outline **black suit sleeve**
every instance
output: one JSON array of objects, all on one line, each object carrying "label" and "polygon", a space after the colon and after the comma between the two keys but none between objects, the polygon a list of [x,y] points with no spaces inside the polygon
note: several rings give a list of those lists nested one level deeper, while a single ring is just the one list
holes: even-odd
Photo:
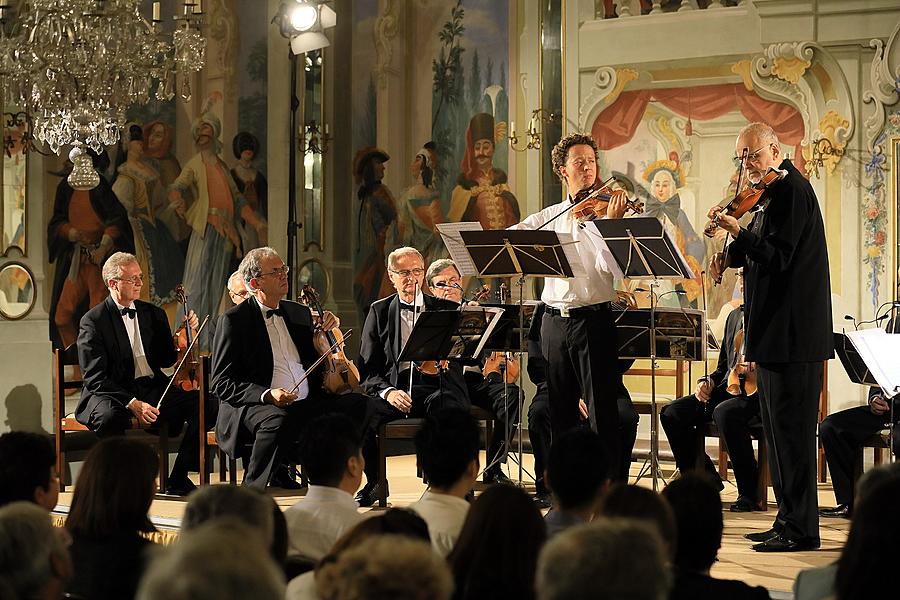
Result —
[{"label": "black suit sleeve", "polygon": [[729,314],[727,319],[718,359],[717,368],[710,376],[713,387],[717,387],[727,380],[730,369],[729,360],[729,353],[734,346],[735,336],[741,327],[742,315],[742,310],[738,309]]},{"label": "black suit sleeve", "polygon": [[243,365],[242,350],[245,346],[246,342],[235,328],[235,313],[228,312],[222,315],[219,320],[213,345],[212,362],[212,391],[221,401],[236,407],[247,405],[258,405],[262,403],[261,398],[267,387],[253,383],[245,376],[246,369]]},{"label": "black suit sleeve", "polygon": [[79,363],[82,373],[84,389],[90,394],[108,397],[120,402],[123,406],[133,399],[133,394],[120,385],[110,376],[112,369],[107,357],[107,352],[98,323],[89,312],[81,320],[77,342],[77,346]]},{"label": "black suit sleeve", "polygon": [[394,387],[385,376],[390,367],[387,363],[383,342],[378,332],[385,329],[385,324],[379,324],[379,314],[374,306],[369,309],[362,331],[358,368],[360,372],[362,386],[368,394],[378,395],[386,389]]}]

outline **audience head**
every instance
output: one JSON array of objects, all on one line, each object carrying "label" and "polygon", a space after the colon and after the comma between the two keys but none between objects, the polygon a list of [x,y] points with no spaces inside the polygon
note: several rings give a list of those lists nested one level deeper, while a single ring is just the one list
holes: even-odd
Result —
[{"label": "audience head", "polygon": [[319,417],[310,422],[301,438],[301,447],[300,451],[304,472],[312,485],[340,488],[349,493],[354,493],[360,485],[365,464],[361,448],[362,444],[358,427],[346,415],[328,414]]},{"label": "audience head", "polygon": [[422,427],[416,434],[414,440],[418,465],[426,476],[430,486],[439,490],[447,490],[462,482],[467,484],[463,493],[468,492],[477,477],[479,465],[479,440],[480,432],[476,420],[465,410],[449,408],[436,411],[427,416]]},{"label": "audience head", "polygon": [[578,526],[563,531],[547,543],[540,555],[536,577],[537,599],[542,600],[663,600],[667,597],[669,584],[665,553],[658,533],[654,527],[639,520],[622,518],[610,519],[602,518],[592,523]]},{"label": "audience head", "polygon": [[256,600],[283,600],[285,592],[284,576],[267,551],[256,529],[235,518],[225,517],[210,521],[182,534],[175,544],[158,552],[145,573],[136,596],[136,600],[243,600],[250,597]]},{"label": "audience head", "polygon": [[686,571],[706,573],[714,563],[721,544],[723,529],[722,505],[719,493],[707,476],[696,473],[688,473],[670,483],[662,492],[664,499],[668,501],[675,518],[677,532],[690,532],[690,535],[678,535],[674,559],[674,563],[678,568]]},{"label": "audience head", "polygon": [[586,507],[596,504],[606,484],[608,467],[602,442],[598,434],[588,428],[579,428],[568,431],[554,439],[550,449],[549,458],[545,476],[545,481],[557,499],[559,508],[569,510]]},{"label": "audience head", "polygon": [[516,487],[504,485],[493,485],[483,492],[471,506],[455,546],[448,558],[456,583],[457,597],[462,599],[496,597],[500,595],[515,598],[534,598],[534,577],[538,554],[546,539],[546,530],[541,514],[528,494]]},{"label": "audience head", "polygon": [[837,600],[860,600],[880,597],[885,590],[886,567],[900,563],[900,510],[900,479],[889,478],[870,487],[866,495],[856,503],[848,538],[839,558],[835,582]]},{"label": "audience head", "polygon": [[62,598],[65,584],[72,575],[72,566],[65,538],[65,532],[52,527],[47,510],[29,501],[15,501],[0,508],[0,597],[11,600],[29,600],[35,598]]},{"label": "audience head", "polygon": [[151,445],[122,437],[103,439],[89,452],[76,483],[66,527],[73,535],[101,539],[120,533],[156,531],[147,515],[155,493],[158,467],[158,458]]},{"label": "audience head", "polygon": [[248,487],[223,484],[204,486],[190,494],[185,510],[181,527],[184,532],[190,531],[211,520],[227,516],[242,520],[261,533],[265,543],[271,547],[274,536],[274,527],[272,506],[275,502],[269,497]]},{"label": "audience head", "polygon": [[34,502],[49,511],[57,505],[59,490],[59,480],[56,469],[56,458],[53,446],[49,438],[42,434],[20,431],[13,431],[0,435],[0,506],[19,500]]},{"label": "audience head", "polygon": [[427,542],[396,535],[382,535],[370,538],[342,553],[335,562],[328,564],[317,571],[316,580],[318,595],[323,600],[449,600],[453,592],[453,581],[445,561],[435,554]]},{"label": "audience head", "polygon": [[649,522],[656,527],[666,549],[668,558],[673,558],[676,546],[677,538],[674,516],[669,504],[663,500],[659,494],[649,489],[634,485],[620,483],[611,487],[601,500],[600,514],[606,517],[616,517],[633,518]]},{"label": "audience head", "polygon": [[864,472],[856,483],[856,490],[855,501],[859,504],[871,491],[884,482],[896,479],[900,479],[900,462],[893,462],[874,467]]}]

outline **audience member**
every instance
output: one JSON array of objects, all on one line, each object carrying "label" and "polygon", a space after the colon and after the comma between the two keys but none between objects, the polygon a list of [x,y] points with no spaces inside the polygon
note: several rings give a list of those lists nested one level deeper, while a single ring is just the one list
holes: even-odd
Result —
[{"label": "audience member", "polygon": [[463,600],[506,597],[527,600],[534,598],[534,578],[538,554],[546,539],[545,526],[539,510],[528,495],[517,487],[496,485],[488,488],[472,504],[455,547],[448,557],[456,585],[454,600]]},{"label": "audience member", "polygon": [[74,567],[74,576],[67,588],[67,592],[95,600],[122,600],[134,597],[138,583],[147,563],[147,551],[154,545],[141,534],[156,530],[147,516],[156,490],[158,459],[151,445],[121,437],[105,438],[89,452],[76,483],[66,527],[74,540],[70,549]]},{"label": "audience member", "polygon": [[267,552],[258,530],[230,517],[223,517],[207,522],[181,535],[177,543],[158,554],[148,568],[137,595],[138,600],[267,600],[283,600],[285,589],[284,577]]},{"label": "audience member", "polygon": [[769,596],[765,588],[749,586],[741,581],[716,579],[709,575],[721,545],[723,529],[722,502],[717,488],[707,474],[695,471],[687,473],[671,483],[662,491],[662,495],[668,502],[674,514],[678,534],[674,563],[674,581],[669,600],[697,600],[726,598],[730,600],[751,599],[767,600]]},{"label": "audience member", "polygon": [[597,433],[589,429],[581,429],[569,430],[552,443],[549,455],[548,466],[543,479],[551,490],[555,499],[552,509],[545,518],[548,538],[572,526],[592,521],[597,512],[600,498],[607,485],[607,466],[604,457],[604,448]]},{"label": "audience member", "polygon": [[619,483],[613,486],[608,490],[601,501],[600,514],[606,517],[616,517],[633,518],[649,522],[656,527],[666,550],[666,556],[671,560],[674,556],[677,539],[677,533],[674,516],[668,503],[664,501],[660,495],[652,490],[635,485]]},{"label": "audience member", "polygon": [[382,535],[365,540],[357,546],[342,552],[336,561],[322,568],[317,579],[319,594],[323,600],[450,600],[453,589],[453,580],[446,564],[425,542],[394,535]]},{"label": "audience member", "polygon": [[56,457],[52,443],[47,436],[36,433],[21,431],[13,431],[0,435],[0,506],[19,500],[30,501],[50,511],[57,505],[59,491],[59,479],[56,469]]},{"label": "audience member", "polygon": [[440,410],[427,416],[422,427],[414,437],[418,465],[424,474],[429,486],[420,499],[409,507],[426,521],[434,550],[444,558],[448,555],[456,542],[468,512],[469,504],[464,498],[473,489],[479,470],[479,442],[480,434],[477,422],[468,412],[450,408]]},{"label": "audience member", "polygon": [[593,523],[570,528],[551,539],[540,555],[536,577],[537,600],[664,600],[668,589],[665,552],[659,534],[653,526],[635,519],[611,519],[601,518]]},{"label": "audience member", "polygon": [[[260,532],[264,542],[271,550],[274,539],[273,504],[277,509],[277,504],[269,497],[252,488],[225,484],[205,486],[191,494],[186,505],[181,527],[182,532],[188,532],[213,519],[229,516],[239,519]],[[273,558],[277,559],[273,552]]]},{"label": "audience member", "polygon": [[64,542],[64,532],[53,527],[46,510],[29,501],[15,501],[0,508],[0,598],[7,600],[55,600],[63,598],[63,591],[66,581],[72,576],[72,564]]},{"label": "audience member", "polygon": [[359,512],[353,495],[360,486],[365,465],[361,450],[362,444],[358,428],[348,417],[336,413],[319,417],[311,421],[302,437],[301,457],[304,470],[309,482],[309,488],[305,497],[286,511],[289,542],[288,555],[318,560],[324,556],[342,534],[364,518]]}]

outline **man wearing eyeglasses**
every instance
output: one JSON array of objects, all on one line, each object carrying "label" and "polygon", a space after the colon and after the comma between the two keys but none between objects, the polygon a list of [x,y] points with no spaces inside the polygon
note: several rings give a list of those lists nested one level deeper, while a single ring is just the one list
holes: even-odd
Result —
[{"label": "man wearing eyeglasses", "polygon": [[[232,304],[236,305],[240,304],[250,296],[250,292],[246,287],[239,271],[235,271],[229,276],[225,290]],[[210,340],[215,340],[215,333],[221,314],[215,317],[210,319],[206,327],[209,332],[208,335]]]},{"label": "man wearing eyeglasses", "polygon": [[[238,269],[250,297],[227,311],[220,317],[213,345],[211,389],[220,402],[216,425],[217,440],[221,449],[232,457],[237,457],[242,441],[252,442],[252,447],[244,476],[244,484],[262,491],[269,485],[291,489],[299,487],[290,477],[284,464],[297,461],[296,444],[306,423],[322,414],[336,412],[345,414],[359,425],[361,435],[368,430],[369,398],[360,394],[333,395],[322,390],[322,367],[308,371],[320,356],[313,344],[315,324],[310,310],[301,304],[286,300],[289,269],[272,247],[264,247],[248,251]],[[325,310],[321,325],[327,331],[340,325],[337,316]]]},{"label": "man wearing eyeglasses", "polygon": [[[91,429],[100,437],[122,435],[134,421],[153,432],[165,421],[172,433],[177,434],[186,422],[187,427],[167,484],[166,493],[182,496],[187,495],[195,487],[188,477],[188,472],[199,470],[198,411],[199,394],[195,391],[185,392],[175,386],[170,387],[158,410],[157,405],[170,379],[161,370],[175,365],[177,355],[166,314],[162,309],[139,299],[143,283],[143,275],[135,255],[118,252],[108,258],[102,269],[103,279],[109,290],[109,297],[82,316],[77,343],[79,362],[83,375],[83,390],[75,415],[77,420]],[[197,328],[197,316],[191,311],[189,315],[190,326]]]},{"label": "man wearing eyeglasses", "polygon": [[771,126],[754,122],[740,131],[735,149],[751,183],[759,182],[771,170],[783,170],[783,177],[767,187],[749,226],[743,229],[733,217],[721,214],[718,205],[707,214],[734,238],[724,254],[717,252],[710,264],[710,274],[715,280],[725,268],[743,268],[746,318],[745,359],[757,364],[761,416],[769,454],[769,465],[779,509],[772,529],[744,536],[757,543],[752,549],[769,552],[808,550],[820,547],[816,483],[816,424],[824,361],[833,356],[830,277],[823,218],[811,184],[781,153],[779,142]]},{"label": "man wearing eyeglasses", "polygon": [[[397,293],[377,301],[370,306],[363,329],[358,364],[361,382],[367,393],[382,399],[376,406],[375,424],[406,417],[421,417],[437,409],[456,407],[468,410],[470,403],[461,366],[452,361],[444,375],[436,376],[425,374],[408,362],[399,362],[399,356],[407,341],[419,312],[435,310],[458,310],[458,303],[423,294],[425,269],[422,254],[414,248],[402,247],[390,253],[387,259],[388,276]],[[365,450],[367,455],[366,484],[356,497],[361,506],[371,506],[382,492],[387,496],[387,490],[378,490],[379,475],[377,462],[368,458],[373,449],[370,444]]]}]

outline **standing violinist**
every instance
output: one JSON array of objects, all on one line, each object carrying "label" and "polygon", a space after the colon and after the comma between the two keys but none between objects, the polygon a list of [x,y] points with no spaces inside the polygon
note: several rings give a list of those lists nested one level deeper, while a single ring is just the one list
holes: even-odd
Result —
[{"label": "standing violinist", "polygon": [[[263,491],[268,484],[284,488],[297,488],[283,465],[289,462],[297,462],[296,447],[303,425],[321,414],[336,412],[345,414],[358,424],[361,434],[368,431],[368,398],[359,394],[331,395],[322,390],[321,368],[306,372],[320,356],[312,343],[316,324],[309,309],[301,304],[286,300],[288,268],[272,247],[252,249],[243,257],[238,270],[251,297],[226,311],[219,320],[214,343],[211,386],[213,394],[221,401],[215,429],[219,446],[231,457],[236,457],[244,442],[252,443],[252,447],[244,476],[243,484]],[[326,310],[320,324],[325,330],[340,326],[337,317]]]},{"label": "standing violinist", "polygon": [[748,534],[754,550],[770,552],[808,550],[820,547],[816,484],[816,425],[824,362],[833,356],[830,281],[826,241],[822,215],[812,186],[782,153],[773,128],[763,123],[751,123],[742,129],[737,139],[735,163],[743,165],[750,183],[758,184],[771,169],[787,172],[767,186],[762,194],[749,227],[740,227],[736,219],[714,205],[707,215],[734,238],[725,252],[714,255],[710,265],[710,275],[717,280],[724,269],[744,267],[746,327],[745,335],[746,360],[756,363],[764,435],[770,451],[769,466],[779,510],[771,530]]},{"label": "standing violinist", "polygon": [[[570,234],[575,241],[574,250],[587,273],[585,278],[547,278],[541,297],[546,306],[541,325],[541,348],[548,365],[547,374],[553,437],[580,425],[579,398],[587,404],[590,426],[601,434],[605,447],[608,464],[619,464],[620,449],[618,430],[617,392],[620,384],[617,357],[617,335],[610,304],[617,297],[613,285],[612,256],[598,244],[603,239],[593,225],[581,226],[570,212],[578,193],[596,185],[598,148],[591,136],[575,133],[565,137],[553,148],[551,156],[554,171],[567,186],[568,198],[528,217],[512,229],[537,229],[552,221],[545,229]],[[626,204],[625,191],[617,190],[611,194],[605,217],[617,219],[624,215]]]},{"label": "standing violinist", "polygon": [[[174,437],[188,423],[165,490],[169,494],[183,496],[195,488],[187,473],[199,469],[198,425],[199,421],[199,392],[184,391],[175,386],[170,388],[158,410],[157,405],[170,379],[160,370],[175,365],[177,354],[166,315],[162,309],[139,299],[143,283],[143,274],[135,255],[118,252],[110,256],[102,267],[102,276],[110,296],[82,316],[77,342],[79,363],[83,376],[83,390],[75,415],[77,420],[95,432],[98,437],[122,435],[134,420],[143,428],[155,433],[160,423],[165,422]],[[197,326],[197,318],[191,310],[188,316],[192,328]]]},{"label": "standing violinist", "polygon": [[[676,399],[661,410],[660,419],[680,471],[685,473],[699,468],[709,475],[721,490],[724,486],[708,455],[698,456],[698,437],[702,440],[704,424],[714,421],[731,458],[738,490],[738,499],[729,507],[732,512],[749,512],[757,509],[758,499],[756,489],[759,468],[753,452],[751,430],[761,428],[758,394],[754,388],[729,389],[729,376],[732,372],[746,377],[752,373],[753,365],[742,361],[740,343],[736,344],[744,327],[743,318],[743,305],[728,315],[716,370],[698,381],[694,394]],[[743,293],[743,274],[738,269],[738,283]],[[702,466],[697,462],[703,460]]]}]

